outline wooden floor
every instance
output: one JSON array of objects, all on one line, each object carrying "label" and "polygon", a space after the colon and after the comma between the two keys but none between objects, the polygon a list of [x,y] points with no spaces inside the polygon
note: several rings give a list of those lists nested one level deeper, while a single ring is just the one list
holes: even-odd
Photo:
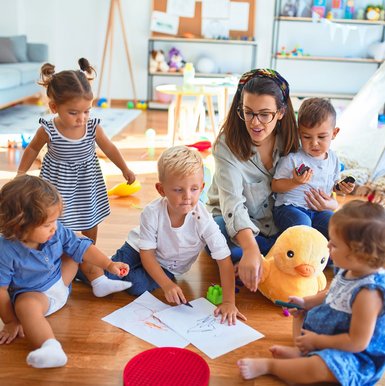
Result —
[{"label": "wooden floor", "polygon": [[[40,370],[31,368],[26,364],[25,359],[32,346],[24,339],[18,339],[9,345],[0,347],[0,386],[56,385],[77,385],[110,386],[123,385],[122,374],[126,363],[135,355],[153,346],[128,333],[102,321],[101,318],[132,301],[133,297],[123,293],[114,294],[101,299],[93,296],[89,287],[81,283],[75,282],[70,300],[63,309],[48,318],[69,359],[65,367],[56,369]],[[236,362],[241,357],[269,356],[268,347],[274,344],[291,344],[291,317],[284,317],[280,308],[273,305],[259,293],[254,294],[243,287],[236,296],[237,306],[248,319],[247,323],[265,335],[263,339],[251,343],[212,361],[204,354],[191,345],[187,348],[202,356],[207,362],[211,371],[210,386],[262,385],[266,386],[283,385],[281,381],[271,376],[262,377],[255,381],[245,381],[240,377]],[[97,244],[106,254],[111,255],[124,241],[129,230],[138,224],[141,207],[158,196],[154,186],[156,179],[154,161],[145,157],[147,149],[135,149],[125,148],[122,143],[130,143],[133,137],[141,138],[146,128],[153,127],[159,133],[165,133],[167,115],[163,112],[152,112],[143,113],[127,127],[122,135],[115,137],[128,162],[141,160],[137,176],[142,185],[142,190],[129,198],[110,199],[112,214],[101,224]],[[205,295],[207,288],[214,282],[218,283],[218,275],[216,265],[207,255],[202,254],[189,272],[178,279],[178,283],[191,300]],[[22,150],[14,149],[3,149],[0,153],[0,185],[12,178]],[[106,177],[108,188],[123,180],[115,173]],[[161,300],[165,301],[161,290],[152,293]],[[146,162],[153,168],[151,173],[142,174],[147,170]],[[113,170],[106,161],[106,170]],[[158,148],[155,157],[162,151]]]}]

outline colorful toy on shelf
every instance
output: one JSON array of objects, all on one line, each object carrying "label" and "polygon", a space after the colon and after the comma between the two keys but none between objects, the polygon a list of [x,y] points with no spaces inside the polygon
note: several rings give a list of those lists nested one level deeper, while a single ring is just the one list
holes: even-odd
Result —
[{"label": "colorful toy on shelf", "polygon": [[136,107],[137,109],[146,110],[148,106],[146,101],[142,100],[143,101],[139,101],[136,103]]},{"label": "colorful toy on shelf", "polygon": [[181,71],[185,64],[185,62],[181,53],[179,49],[172,47],[169,51],[168,56],[169,60],[168,58],[169,71],[172,72],[176,72]]},{"label": "colorful toy on shelf", "polygon": [[287,0],[284,4],[283,6],[281,15],[283,16],[292,17],[296,17],[297,15],[297,6],[294,1],[295,0]]},{"label": "colorful toy on shelf", "polygon": [[346,0],[345,11],[345,19],[353,19],[354,15],[354,0]]},{"label": "colorful toy on shelf", "polygon": [[312,9],[313,13],[320,15],[318,16],[322,18],[326,17],[325,16],[326,10],[326,0],[314,0]]},{"label": "colorful toy on shelf", "polygon": [[216,284],[209,287],[206,296],[207,300],[209,300],[212,304],[217,305],[221,304],[223,299],[222,289],[223,288],[219,285]]},{"label": "colorful toy on shelf", "polygon": [[277,53],[278,56],[291,57],[295,57],[306,56],[303,51],[303,49],[298,46],[296,46],[293,50],[289,51],[286,51],[286,47],[284,46],[282,46],[281,51]]},{"label": "colorful toy on shelf", "polygon": [[21,134],[21,144],[23,149],[25,149],[28,145],[32,139],[32,136],[31,135],[27,135]]},{"label": "colorful toy on shelf", "polygon": [[207,150],[212,147],[212,145],[210,141],[206,140],[203,140],[196,142],[192,144],[186,145],[187,147],[191,147],[195,148],[199,151],[203,151]]},{"label": "colorful toy on shelf", "polygon": [[383,11],[384,10],[382,6],[378,5],[368,5],[365,10],[365,18],[368,20],[373,21],[377,21],[381,19],[381,14]]},{"label": "colorful toy on shelf", "polygon": [[136,179],[132,184],[127,184],[126,182],[117,184],[112,188],[107,191],[108,196],[115,196],[124,197],[129,196],[137,192],[141,189],[141,185],[139,181],[139,180]]},{"label": "colorful toy on shelf", "polygon": [[161,72],[168,72],[169,68],[169,66],[166,61],[165,54],[163,50],[152,50],[150,54],[149,67],[149,69],[150,73]]},{"label": "colorful toy on shelf", "polygon": [[132,101],[128,101],[127,104],[127,108],[130,109],[134,109],[135,107],[135,103]]},{"label": "colorful toy on shelf", "polygon": [[301,297],[313,295],[322,290],[326,287],[326,278],[323,272],[328,260],[329,252],[327,245],[329,241],[318,231],[312,227],[300,225],[288,228],[280,235],[262,263],[262,277],[258,285],[258,290],[265,296],[272,301],[281,300],[287,300],[289,296],[296,296]]}]

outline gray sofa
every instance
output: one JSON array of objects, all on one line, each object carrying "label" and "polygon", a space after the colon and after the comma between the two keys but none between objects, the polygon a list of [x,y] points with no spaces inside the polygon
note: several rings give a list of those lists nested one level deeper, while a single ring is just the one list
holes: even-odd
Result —
[{"label": "gray sofa", "polygon": [[22,101],[36,95],[42,91],[42,87],[37,84],[39,78],[41,65],[48,60],[48,47],[46,44],[34,43],[28,43],[25,35],[0,37],[0,109]]}]

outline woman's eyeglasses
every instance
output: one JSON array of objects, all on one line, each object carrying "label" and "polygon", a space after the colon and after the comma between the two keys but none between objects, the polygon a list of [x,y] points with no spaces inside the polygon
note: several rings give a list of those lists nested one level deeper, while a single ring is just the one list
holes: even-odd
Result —
[{"label": "woman's eyeglasses", "polygon": [[239,118],[246,122],[250,122],[256,117],[260,123],[265,124],[267,124],[273,121],[278,111],[274,112],[264,112],[256,113],[252,111],[248,110],[245,110],[240,107],[238,107],[237,111]]}]

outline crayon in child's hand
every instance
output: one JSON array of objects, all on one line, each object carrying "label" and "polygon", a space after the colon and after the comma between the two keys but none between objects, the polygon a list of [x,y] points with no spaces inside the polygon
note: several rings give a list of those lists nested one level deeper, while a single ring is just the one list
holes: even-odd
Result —
[{"label": "crayon in child's hand", "polygon": [[128,270],[125,268],[120,268],[120,276],[126,276],[128,274]]}]

